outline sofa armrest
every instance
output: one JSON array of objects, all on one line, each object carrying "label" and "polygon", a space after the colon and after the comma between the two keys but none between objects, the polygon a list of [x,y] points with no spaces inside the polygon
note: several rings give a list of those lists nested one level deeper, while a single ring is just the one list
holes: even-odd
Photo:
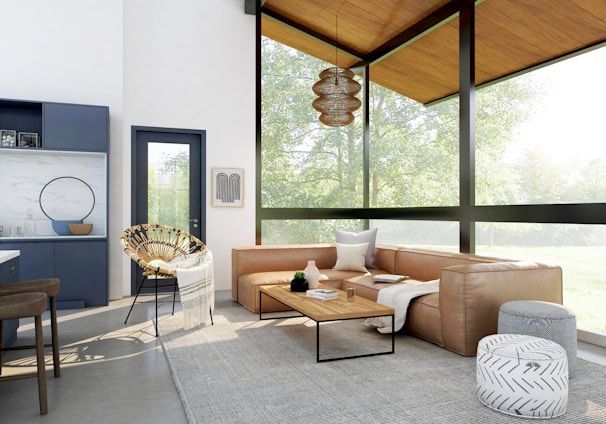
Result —
[{"label": "sofa armrest", "polygon": [[524,261],[514,262],[488,263],[452,266],[442,270],[440,279],[439,302],[443,338],[445,347],[463,355],[472,355],[476,353],[478,341],[484,336],[497,333],[499,308],[504,302],[523,299],[545,301],[562,304],[563,298],[562,271],[560,267]]}]

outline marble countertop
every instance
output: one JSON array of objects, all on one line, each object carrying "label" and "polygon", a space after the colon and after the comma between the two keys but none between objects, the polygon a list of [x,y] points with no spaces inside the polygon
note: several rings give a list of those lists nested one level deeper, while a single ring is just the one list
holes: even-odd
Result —
[{"label": "marble countertop", "polygon": [[0,264],[1,264],[19,256],[21,251],[17,250],[0,250]]}]

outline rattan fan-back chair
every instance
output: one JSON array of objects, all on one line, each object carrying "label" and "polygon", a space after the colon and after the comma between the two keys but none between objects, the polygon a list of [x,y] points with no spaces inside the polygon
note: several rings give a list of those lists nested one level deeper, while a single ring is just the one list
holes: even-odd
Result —
[{"label": "rattan fan-back chair", "polygon": [[156,335],[158,337],[158,288],[166,285],[158,286],[158,279],[174,279],[173,285],[173,302],[172,313],[173,315],[177,288],[176,269],[167,269],[165,264],[159,265],[152,262],[158,260],[167,263],[180,256],[187,255],[206,250],[205,244],[194,236],[185,231],[173,227],[157,224],[139,224],[126,229],[121,235],[121,244],[124,251],[142,270],[142,279],[138,286],[136,294],[124,323],[126,324],[146,280],[150,277],[154,276],[156,319],[155,325]]}]

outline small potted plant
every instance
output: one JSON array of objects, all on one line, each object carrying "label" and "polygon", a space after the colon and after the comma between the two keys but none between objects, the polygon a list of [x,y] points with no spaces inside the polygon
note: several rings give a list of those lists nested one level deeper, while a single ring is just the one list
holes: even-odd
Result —
[{"label": "small potted plant", "polygon": [[306,292],[308,289],[308,283],[306,279],[305,280],[305,276],[304,272],[299,271],[294,274],[293,280],[291,282],[291,291],[296,292]]}]

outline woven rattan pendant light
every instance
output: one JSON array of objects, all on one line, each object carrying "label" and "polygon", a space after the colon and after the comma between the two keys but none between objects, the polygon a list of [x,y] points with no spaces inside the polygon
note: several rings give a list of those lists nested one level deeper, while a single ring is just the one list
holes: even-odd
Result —
[{"label": "woven rattan pendant light", "polygon": [[312,105],[317,111],[321,113],[319,119],[323,124],[334,127],[346,126],[354,120],[353,112],[357,110],[361,105],[361,101],[354,96],[361,90],[360,84],[353,79],[354,73],[348,69],[338,67],[337,56],[335,62],[337,66],[326,69],[319,74],[320,80],[314,84],[312,88],[315,94],[319,97],[313,101]]}]

